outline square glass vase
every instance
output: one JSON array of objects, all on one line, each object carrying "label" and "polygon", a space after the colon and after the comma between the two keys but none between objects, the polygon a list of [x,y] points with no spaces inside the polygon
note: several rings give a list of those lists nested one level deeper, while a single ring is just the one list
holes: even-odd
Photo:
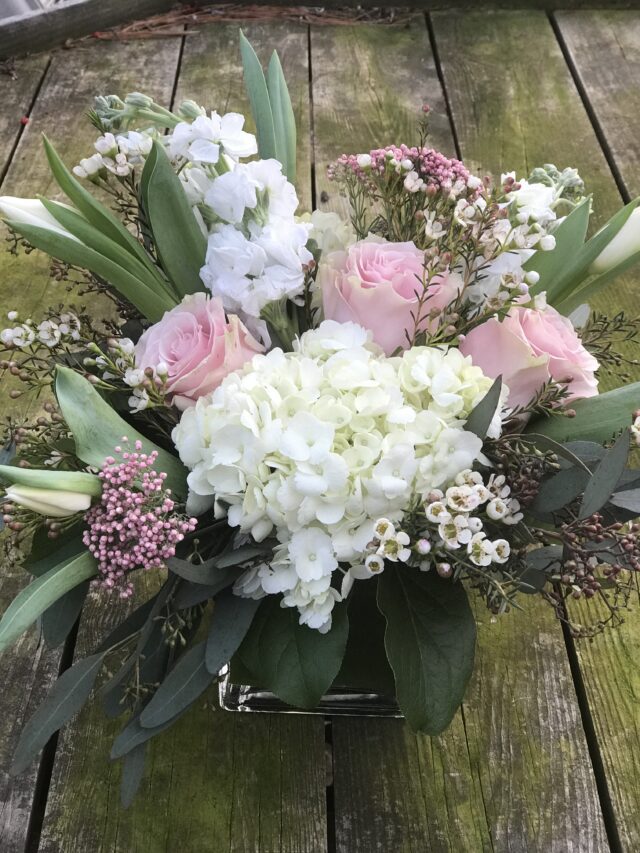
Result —
[{"label": "square glass vase", "polygon": [[396,700],[393,674],[388,663],[384,647],[384,620],[376,605],[377,579],[356,583],[349,600],[349,635],[341,668],[333,684],[314,709],[302,710],[286,704],[271,692],[259,686],[259,674],[251,674],[236,659],[221,672],[219,686],[219,702],[222,709],[238,712],[318,714],[332,716],[403,717]]}]

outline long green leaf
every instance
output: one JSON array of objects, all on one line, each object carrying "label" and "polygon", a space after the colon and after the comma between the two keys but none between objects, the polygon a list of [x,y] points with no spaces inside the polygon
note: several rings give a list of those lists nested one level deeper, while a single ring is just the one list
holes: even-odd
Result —
[{"label": "long green leaf", "polygon": [[106,281],[111,285],[149,320],[156,322],[168,311],[177,304],[177,300],[151,289],[148,285],[108,258],[89,248],[71,237],[66,237],[49,229],[8,220],[7,224],[24,237],[36,248],[45,252],[50,256],[90,271]]},{"label": "long green leaf", "polygon": [[609,220],[605,226],[586,243],[574,257],[568,260],[565,272],[553,285],[553,297],[549,303],[566,312],[568,306],[577,307],[583,299],[577,295],[588,276],[588,271],[592,264],[600,254],[621,229],[633,211],[640,204],[640,199],[636,199],[622,208]]},{"label": "long green leaf", "polygon": [[152,290],[168,296],[175,301],[178,296],[156,268],[151,269],[119,244],[88,222],[83,216],[63,205],[41,198],[42,203],[51,215],[70,233],[74,236],[84,245],[110,260],[136,277]]},{"label": "long green leaf", "polygon": [[278,54],[274,51],[269,62],[266,79],[272,112],[277,158],[283,165],[284,173],[291,183],[295,183],[296,175],[296,158],[297,146],[295,118],[288,89]]},{"label": "long green leaf", "polygon": [[146,753],[146,743],[142,743],[124,756],[121,778],[121,804],[123,808],[127,809],[131,804],[140,786],[144,774]]},{"label": "long green leaf", "polygon": [[102,492],[102,485],[99,477],[89,473],[82,472],[21,468],[17,466],[0,465],[0,480],[14,484],[60,491],[68,491],[86,494],[96,497],[100,496]]},{"label": "long green leaf", "polygon": [[228,663],[237,650],[245,636],[261,601],[238,597],[229,589],[216,596],[209,634],[206,641],[205,664],[209,673],[216,675],[224,665]]},{"label": "long green leaf", "polygon": [[154,271],[153,264],[139,242],[109,210],[95,198],[73,175],[67,168],[45,135],[43,141],[47,158],[54,178],[63,191],[88,221],[107,237],[118,243],[152,271]]},{"label": "long green leaf", "polygon": [[461,703],[473,668],[476,632],[475,621],[462,584],[442,579],[434,572],[425,573],[403,566],[386,568],[378,582],[378,605],[386,620],[385,645],[389,662],[394,673],[398,702],[412,729],[436,736],[447,727]]},{"label": "long green leaf", "polygon": [[591,196],[580,202],[553,232],[556,242],[555,248],[550,251],[536,251],[532,257],[524,264],[524,269],[528,271],[535,271],[541,276],[536,285],[530,287],[530,293],[534,295],[546,290],[548,301],[551,303],[569,263],[578,255],[585,242],[591,207]]},{"label": "long green leaf", "polygon": [[113,455],[115,446],[120,445],[125,435],[133,446],[139,440],[145,452],[158,451],[158,456],[155,465],[156,470],[167,473],[165,484],[180,500],[186,496],[186,472],[179,459],[156,445],[124,421],[98,393],[88,380],[70,368],[57,366],[55,391],[63,416],[74,437],[78,457],[87,464],[99,468],[103,465],[106,457]]},{"label": "long green leaf", "polygon": [[579,514],[580,519],[587,518],[600,509],[607,503],[619,482],[626,467],[630,446],[630,440],[629,429],[625,429],[613,445],[607,452],[585,488]]},{"label": "long green leaf", "polygon": [[162,145],[154,140],[152,150],[144,166],[141,181],[145,210],[162,266],[177,293],[182,296],[206,289],[200,277],[200,270],[205,262],[207,243],[179,180]]},{"label": "long green leaf", "polygon": [[208,671],[205,664],[205,654],[206,642],[203,641],[190,649],[178,660],[140,715],[140,724],[145,728],[155,728],[166,723],[188,707],[204,692],[216,676]]},{"label": "long green leaf", "polygon": [[620,275],[640,261],[640,252],[636,252],[624,261],[608,270],[598,275],[592,276],[586,280],[583,286],[576,290],[573,294],[558,305],[558,308],[563,314],[568,315],[580,305],[586,302],[590,299],[603,288]]},{"label": "long green leaf", "polygon": [[84,581],[97,575],[96,561],[88,551],[52,569],[35,580],[18,594],[5,612],[0,623],[0,651],[4,650],[24,632],[49,607],[66,593]]},{"label": "long green leaf", "polygon": [[139,746],[167,729],[171,726],[188,710],[188,706],[173,718],[167,721],[161,725],[153,728],[144,728],[140,723],[140,719],[139,715],[132,718],[114,741],[110,754],[111,759],[117,759],[126,755]]},{"label": "long green leaf", "polygon": [[601,443],[612,439],[618,432],[631,424],[633,412],[640,408],[640,381],[590,398],[583,399],[571,404],[576,414],[574,418],[560,417],[538,418],[528,424],[527,431],[544,435],[558,442],[577,440],[593,441]]},{"label": "long green leaf", "polygon": [[277,158],[277,154],[273,113],[266,81],[262,67],[254,50],[242,31],[240,29],[240,46],[245,87],[250,101],[252,115],[256,126],[256,132],[259,154],[262,159]]},{"label": "long green leaf", "polygon": [[85,703],[90,694],[103,661],[103,655],[94,655],[79,661],[66,671],[59,677],[48,695],[23,729],[14,757],[10,773],[17,774],[23,771],[46,744],[51,736],[67,722]]},{"label": "long green leaf", "polygon": [[315,707],[331,685],[338,673],[345,653],[348,631],[347,607],[343,604],[337,605],[333,612],[333,623],[330,631],[324,634],[299,623],[299,615],[296,608],[282,608],[277,597],[269,595],[261,605],[237,654],[240,661],[253,675],[257,683],[274,693],[283,701],[291,705],[307,709]]},{"label": "long green leaf", "polygon": [[70,590],[50,606],[42,615],[42,631],[47,647],[56,648],[62,644],[68,636],[79,617],[89,589],[91,581],[87,580]]}]

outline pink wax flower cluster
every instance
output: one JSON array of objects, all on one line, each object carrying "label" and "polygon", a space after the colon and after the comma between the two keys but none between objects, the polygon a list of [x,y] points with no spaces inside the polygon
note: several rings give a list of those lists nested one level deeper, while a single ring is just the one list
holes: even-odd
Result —
[{"label": "pink wax flower cluster", "polygon": [[354,322],[370,330],[376,343],[390,356],[398,348],[406,349],[418,322],[418,329],[431,331],[437,327],[439,315],[456,297],[463,284],[460,276],[450,272],[433,276],[426,286],[426,297],[420,305],[420,296],[425,290],[425,254],[411,242],[389,242],[369,239],[357,242],[345,251],[332,252],[321,260],[316,282],[321,293],[325,318],[342,323]]},{"label": "pink wax flower cluster", "polygon": [[137,441],[133,452],[116,446],[115,451],[122,458],[107,457],[99,476],[103,482],[102,500],[88,511],[85,517],[88,527],[83,536],[83,542],[97,561],[101,587],[108,589],[119,589],[120,598],[132,596],[133,586],[127,578],[129,573],[137,569],[161,569],[175,553],[176,545],[184,539],[185,534],[195,529],[198,520],[173,513],[175,504],[170,495],[170,490],[163,488],[166,474],[156,472],[153,467],[158,451],[147,454],[141,452],[141,442]]},{"label": "pink wax flower cluster", "polygon": [[236,315],[226,316],[221,299],[199,292],[185,297],[181,303],[163,315],[162,319],[144,332],[135,347],[135,365],[139,369],[152,368],[160,376],[166,376],[165,387],[168,397],[182,411],[194,404],[199,397],[211,392],[221,383],[225,376],[241,367],[256,354],[264,351],[264,347],[255,340]]},{"label": "pink wax flower cluster", "polygon": [[[456,195],[466,195],[470,174],[462,162],[454,158],[449,158],[435,149],[401,144],[371,150],[366,154],[343,154],[328,169],[328,178],[334,179],[350,172],[363,182],[369,182],[372,178],[389,173],[401,173],[416,172],[424,183],[426,192],[457,190]],[[474,181],[472,189],[475,195],[480,188],[481,184]]]},{"label": "pink wax flower cluster", "polygon": [[568,387],[567,402],[596,395],[598,383],[595,374],[599,366],[598,361],[585,348],[571,322],[550,305],[541,310],[513,306],[503,321],[493,318],[473,329],[460,343],[460,350],[465,355],[471,356],[473,363],[481,368],[485,374],[493,378],[501,375],[509,390],[508,404],[512,407],[523,406],[530,402],[547,382],[553,380]]}]

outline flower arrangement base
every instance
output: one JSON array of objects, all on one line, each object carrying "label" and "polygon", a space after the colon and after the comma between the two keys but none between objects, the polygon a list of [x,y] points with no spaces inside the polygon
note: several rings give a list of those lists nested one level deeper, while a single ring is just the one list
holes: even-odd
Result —
[{"label": "flower arrangement base", "polygon": [[315,708],[307,710],[295,708],[283,702],[272,693],[253,686],[232,683],[228,670],[219,683],[219,704],[224,710],[238,712],[316,714],[332,716],[350,716],[403,718],[395,698],[381,694],[348,687],[333,687],[322,698]]}]

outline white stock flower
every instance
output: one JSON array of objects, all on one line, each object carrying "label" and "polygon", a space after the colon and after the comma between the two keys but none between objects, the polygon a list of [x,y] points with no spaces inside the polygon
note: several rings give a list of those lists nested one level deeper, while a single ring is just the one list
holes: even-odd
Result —
[{"label": "white stock flower", "polygon": [[248,157],[257,153],[256,137],[244,131],[244,117],[237,113],[229,113],[223,116],[214,111],[210,116],[200,115],[192,123],[182,122],[175,126],[168,143],[172,159],[181,158],[193,162],[199,162],[215,165],[220,158],[220,149],[233,158],[238,159]]},{"label": "white stock flower", "polygon": [[[369,544],[377,537],[387,559],[405,561],[411,556],[408,536],[393,529],[419,495],[424,499],[440,485],[448,486],[459,472],[470,467],[480,451],[482,440],[461,428],[474,404],[488,389],[492,382],[461,358],[451,358],[447,349],[434,349],[430,363],[434,373],[447,372],[456,397],[447,403],[437,391],[438,405],[427,387],[405,391],[400,376],[404,363],[400,358],[387,358],[371,341],[371,334],[355,324],[326,321],[294,343],[294,352],[284,353],[278,349],[255,357],[238,373],[230,374],[215,391],[184,413],[172,436],[182,460],[191,470],[187,480],[191,491],[199,496],[213,496],[228,507],[228,523],[261,540],[274,532],[281,544],[270,570],[252,574],[247,582],[254,596],[259,582],[265,594],[283,593],[285,606],[297,606],[302,623],[325,628],[333,605],[340,595],[329,583],[339,562],[362,567]],[[397,419],[398,408],[414,415]],[[460,383],[452,381],[456,368],[462,375]],[[433,501],[428,511],[437,515]]]}]

